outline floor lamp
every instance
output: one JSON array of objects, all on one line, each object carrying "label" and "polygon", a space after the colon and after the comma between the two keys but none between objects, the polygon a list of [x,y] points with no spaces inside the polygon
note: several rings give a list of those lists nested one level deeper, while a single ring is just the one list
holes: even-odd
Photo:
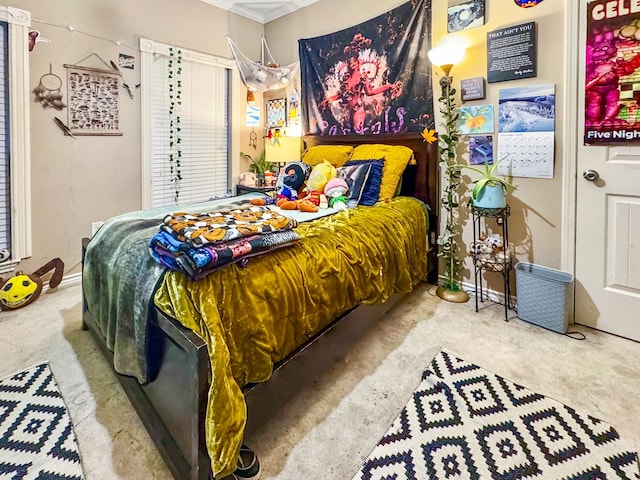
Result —
[{"label": "floor lamp", "polygon": [[453,78],[450,74],[452,68],[463,59],[465,49],[462,45],[450,43],[435,47],[428,52],[428,56],[432,64],[440,68],[444,74],[440,79],[441,95],[439,99],[441,113],[443,117],[443,123],[444,131],[439,132],[439,163],[444,175],[444,181],[440,205],[446,213],[446,219],[444,230],[438,238],[439,251],[438,256],[444,259],[444,269],[441,277],[441,283],[436,290],[436,294],[441,298],[448,301],[461,303],[469,300],[469,295],[461,289],[461,272],[463,263],[460,257],[461,228],[458,209],[460,196],[458,191],[461,181],[461,174],[457,159],[457,150],[459,139],[459,132],[457,128],[457,122],[458,114],[455,102],[456,90],[452,87]]}]

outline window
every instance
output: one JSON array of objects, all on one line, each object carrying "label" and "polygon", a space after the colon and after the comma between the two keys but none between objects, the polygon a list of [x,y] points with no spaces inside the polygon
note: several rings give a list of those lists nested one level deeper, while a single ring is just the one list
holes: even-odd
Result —
[{"label": "window", "polygon": [[28,35],[30,24],[30,13],[16,8],[0,6],[0,259],[4,260],[3,252],[10,254],[10,261],[0,262],[0,274],[9,271],[22,259],[31,256],[30,167],[29,77],[28,60]]},{"label": "window", "polygon": [[[141,73],[143,85],[142,96],[142,178],[143,208],[148,208],[205,201],[211,198],[229,195],[231,190],[230,94],[233,63],[229,60],[141,39]],[[177,180],[178,162],[181,179]]]}]

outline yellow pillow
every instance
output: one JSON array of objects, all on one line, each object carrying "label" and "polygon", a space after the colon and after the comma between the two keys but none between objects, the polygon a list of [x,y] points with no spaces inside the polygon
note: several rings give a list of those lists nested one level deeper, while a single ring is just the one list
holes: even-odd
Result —
[{"label": "yellow pillow", "polygon": [[304,152],[302,159],[303,162],[313,167],[325,160],[335,167],[340,167],[350,159],[351,154],[354,150],[352,146],[346,145],[319,145],[310,147]]},{"label": "yellow pillow", "polygon": [[384,157],[384,165],[382,171],[382,177],[380,189],[379,200],[388,200],[394,197],[398,185],[407,166],[413,158],[413,151],[409,148],[405,146],[396,146],[380,144],[365,144],[356,146],[351,157],[352,162],[360,160],[367,160]]}]

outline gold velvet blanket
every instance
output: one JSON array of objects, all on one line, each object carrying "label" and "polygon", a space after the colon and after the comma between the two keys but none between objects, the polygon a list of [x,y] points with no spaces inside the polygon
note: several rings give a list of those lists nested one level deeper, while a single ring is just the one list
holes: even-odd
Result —
[{"label": "gold velvet blanket", "polygon": [[208,345],[212,375],[206,419],[206,442],[216,479],[234,471],[246,420],[246,408],[241,388],[248,383],[267,381],[271,376],[274,366],[339,315],[360,304],[382,303],[395,293],[408,293],[427,276],[427,218],[425,204],[413,198],[398,197],[387,203],[346,210],[332,216],[301,224],[296,229],[302,239],[295,245],[251,260],[246,269],[233,264],[196,282],[179,273],[171,272],[166,274],[154,297],[156,306],[198,334]]}]

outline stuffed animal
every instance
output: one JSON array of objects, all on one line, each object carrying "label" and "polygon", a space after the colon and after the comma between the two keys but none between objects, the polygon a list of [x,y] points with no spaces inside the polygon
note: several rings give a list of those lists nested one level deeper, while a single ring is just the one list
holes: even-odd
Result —
[{"label": "stuffed animal", "polygon": [[321,198],[326,185],[332,179],[337,177],[337,169],[327,161],[323,160],[324,161],[314,166],[307,180],[304,200],[308,200],[317,206],[324,205]]},{"label": "stuffed animal", "polygon": [[484,242],[491,246],[494,253],[504,250],[504,243],[502,238],[499,234],[491,233],[484,240]]},{"label": "stuffed animal", "polygon": [[39,298],[43,285],[41,277],[50,271],[55,270],[49,282],[49,289],[57,287],[60,283],[62,279],[64,268],[64,262],[59,258],[54,258],[31,274],[29,275],[19,271],[13,276],[6,280],[0,278],[0,309],[7,311],[14,310],[29,305]]},{"label": "stuffed animal", "polygon": [[339,210],[345,210],[347,207],[347,198],[348,186],[345,180],[338,178],[334,178],[329,181],[325,187],[324,192],[329,200],[329,207]]},{"label": "stuffed animal", "polygon": [[477,258],[482,259],[488,259],[493,252],[492,246],[484,241],[480,240],[470,244],[470,249],[469,254]]},{"label": "stuffed animal", "polygon": [[280,198],[286,198],[290,200],[294,200],[298,199],[307,179],[311,172],[311,167],[303,162],[296,161],[288,163],[284,168],[283,172],[279,177],[276,184],[276,195]]},{"label": "stuffed animal", "polygon": [[313,172],[310,166],[302,162],[291,162],[285,167],[282,179],[283,186],[279,189],[276,185],[276,205],[284,210],[297,210],[314,213],[318,211],[318,206],[320,202],[319,195],[308,193],[308,187],[303,186],[311,179]]},{"label": "stuffed animal", "polygon": [[283,200],[295,202],[299,197],[299,192],[301,192],[305,184],[305,182],[311,171],[311,166],[298,161],[296,162],[290,162],[286,165],[276,181],[276,193],[275,197],[263,197],[250,200],[252,205],[268,205],[275,204],[279,205]]}]

